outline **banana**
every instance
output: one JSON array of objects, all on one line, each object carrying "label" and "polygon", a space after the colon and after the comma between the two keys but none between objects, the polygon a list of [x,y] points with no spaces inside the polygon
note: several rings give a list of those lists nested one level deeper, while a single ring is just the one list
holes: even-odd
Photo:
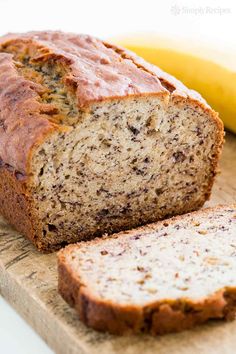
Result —
[{"label": "banana", "polygon": [[215,110],[219,112],[220,116],[224,123],[226,128],[236,133],[236,55],[235,48],[226,50],[222,52],[215,48],[205,44],[197,44],[182,40],[175,40],[160,38],[154,35],[135,35],[133,36],[118,37],[113,38],[113,42],[131,50],[148,61],[158,66],[183,82],[186,86],[199,92]]}]

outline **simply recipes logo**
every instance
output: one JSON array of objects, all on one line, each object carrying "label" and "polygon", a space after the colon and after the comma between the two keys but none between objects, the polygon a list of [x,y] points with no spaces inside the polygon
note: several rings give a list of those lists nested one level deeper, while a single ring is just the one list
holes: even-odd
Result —
[{"label": "simply recipes logo", "polygon": [[181,15],[217,15],[221,16],[223,15],[227,15],[231,14],[231,10],[230,8],[216,7],[207,6],[201,7],[203,6],[195,7],[183,6],[175,4],[176,5],[171,6],[171,8],[170,10],[172,15],[176,16]]}]

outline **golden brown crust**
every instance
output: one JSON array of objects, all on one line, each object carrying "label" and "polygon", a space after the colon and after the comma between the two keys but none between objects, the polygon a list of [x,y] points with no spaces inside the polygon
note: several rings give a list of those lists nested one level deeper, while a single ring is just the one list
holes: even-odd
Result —
[{"label": "golden brown crust", "polygon": [[99,101],[108,98],[124,97],[143,94],[166,92],[166,90],[161,84],[157,76],[150,73],[146,70],[141,70],[133,61],[122,59],[120,55],[110,46],[103,42],[93,37],[86,35],[77,35],[69,33],[55,32],[31,32],[23,34],[14,34],[5,36],[0,39],[0,46],[3,48],[10,43],[16,43],[23,42],[29,48],[36,47],[33,60],[36,61],[45,61],[51,58],[55,58],[58,62],[62,62],[68,70],[68,75],[65,81],[73,85],[76,89],[76,95],[79,106],[86,106],[92,102]]},{"label": "golden brown crust", "polygon": [[32,197],[27,185],[27,177],[17,171],[12,166],[0,164],[0,209],[1,213],[11,224],[15,226],[18,231],[22,233],[36,245],[39,250],[47,251],[52,250],[48,244],[43,242],[42,236],[42,224],[37,215],[37,211],[34,204]]},{"label": "golden brown crust", "polygon": [[[70,255],[70,251],[76,247],[82,247],[83,241],[80,244],[67,246],[65,249],[58,252],[58,290],[62,297],[73,307],[78,311],[80,319],[88,326],[100,331],[107,331],[113,334],[123,335],[128,334],[149,333],[153,335],[170,333],[189,329],[210,319],[215,319],[234,320],[236,311],[236,287],[226,287],[220,290],[208,297],[197,300],[193,300],[186,298],[174,300],[170,299],[159,301],[142,306],[121,305],[111,301],[107,301],[97,297],[81,282],[79,276],[68,265],[66,257]],[[142,233],[144,234],[154,230],[160,225],[167,223],[170,224],[180,221],[184,218],[193,216],[199,214],[205,215],[214,210],[219,210],[223,206],[219,206],[214,208],[210,208],[188,214],[184,216],[177,216],[165,221],[162,221],[132,230],[114,235],[117,238],[123,235],[133,235]],[[91,241],[93,243],[99,243],[108,237],[107,236]],[[236,209],[236,204],[232,208]]]},{"label": "golden brown crust", "polygon": [[27,187],[26,181],[26,177],[13,169],[11,166],[2,165],[0,168],[0,209],[3,216],[11,222],[11,224],[16,225],[18,231],[23,233],[34,242],[37,237],[39,226],[39,222],[36,215],[34,215],[34,205]]},{"label": "golden brown crust", "polygon": [[32,82],[25,79],[19,75],[16,69],[11,54],[0,53],[0,110],[1,114],[0,121],[0,159],[6,163],[12,166],[18,171],[22,173],[30,174],[30,168],[29,164],[33,148],[37,145],[50,133],[58,129],[56,125],[52,123],[47,119],[47,115],[43,113],[43,108],[38,99],[39,98],[40,86]]}]

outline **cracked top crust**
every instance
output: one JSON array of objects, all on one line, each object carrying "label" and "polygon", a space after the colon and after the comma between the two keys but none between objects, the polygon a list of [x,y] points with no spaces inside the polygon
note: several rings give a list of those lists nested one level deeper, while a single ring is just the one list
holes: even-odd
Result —
[{"label": "cracked top crust", "polygon": [[[47,136],[55,132],[71,129],[65,110],[61,113],[53,104],[53,100],[44,102],[45,88],[37,78],[38,72],[34,78],[21,74],[21,66],[26,64],[29,66],[48,65],[61,67],[60,82],[65,86],[64,95],[70,95],[65,99],[73,101],[73,110],[78,116],[81,111],[88,110],[92,103],[105,101],[117,98],[121,99],[130,97],[151,95],[160,96],[168,102],[168,98],[177,96],[184,98],[190,97],[206,110],[213,112],[201,97],[193,91],[188,89],[177,80],[130,52],[87,35],[78,35],[59,32],[31,32],[24,34],[9,34],[0,38],[0,155],[0,165],[10,165],[15,170],[23,174],[30,174],[30,163],[33,149],[41,144]],[[45,73],[41,71],[41,78],[44,78]]]},{"label": "cracked top crust", "polygon": [[24,34],[10,34],[5,36],[0,39],[1,49],[10,42],[17,42],[21,41],[26,46],[36,46],[37,50],[34,57],[35,61],[43,61],[54,58],[65,65],[69,69],[67,74],[66,81],[75,87],[79,106],[84,106],[93,101],[99,101],[106,98],[117,97],[123,97],[129,95],[138,95],[144,93],[150,93],[165,92],[166,90],[162,85],[157,76],[145,69],[143,69],[130,57],[126,57],[125,52],[118,48],[87,35],[82,35],[68,34],[60,32],[33,32]]},{"label": "cracked top crust", "polygon": [[78,100],[78,105],[83,107],[94,101],[99,101],[109,98],[124,97],[143,94],[163,93],[167,95],[171,93],[180,95],[184,97],[188,96],[202,102],[206,103],[199,94],[192,90],[187,89],[182,83],[173,77],[129,51],[87,35],[66,33],[60,32],[47,31],[43,32],[31,32],[23,34],[8,34],[0,38],[0,50],[10,43],[14,43],[20,42],[27,47],[36,46],[37,50],[33,59],[35,61],[46,61],[52,57],[69,68],[66,79],[67,83],[73,85],[76,90],[76,96]]}]

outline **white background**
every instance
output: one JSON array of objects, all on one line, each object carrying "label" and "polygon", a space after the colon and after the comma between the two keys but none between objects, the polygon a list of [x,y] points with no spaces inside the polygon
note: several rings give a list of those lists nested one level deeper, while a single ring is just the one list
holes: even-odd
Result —
[{"label": "white background", "polygon": [[0,0],[0,12],[1,16],[0,27],[0,35],[9,32],[18,32],[31,30],[58,29],[66,31],[85,33],[107,38],[120,33],[141,32],[145,31],[174,36],[187,37],[196,40],[210,41],[222,45],[236,43],[235,23],[236,17],[236,1],[231,0],[153,0],[47,0]]},{"label": "white background", "polygon": [[[193,42],[206,42],[220,49],[229,48],[236,50],[236,1],[200,0],[196,1],[188,0],[94,0],[39,0],[35,1],[23,0],[0,0],[0,35],[9,32],[19,32],[31,30],[59,29],[65,31],[91,34],[98,37],[107,38],[122,34],[140,32],[153,32],[157,34],[174,38],[186,38]],[[48,354],[53,352],[44,343],[0,296],[0,353],[5,354]]]}]

